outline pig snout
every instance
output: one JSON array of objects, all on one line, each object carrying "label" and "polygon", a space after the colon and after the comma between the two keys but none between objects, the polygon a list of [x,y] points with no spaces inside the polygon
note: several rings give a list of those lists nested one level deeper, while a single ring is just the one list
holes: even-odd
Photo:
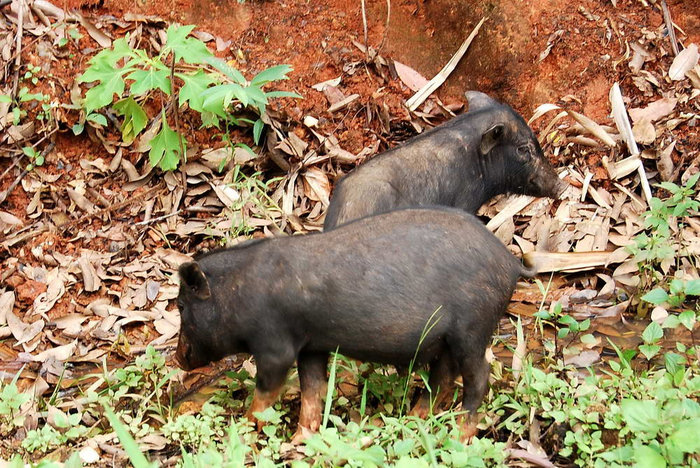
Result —
[{"label": "pig snout", "polygon": [[189,371],[197,367],[190,362],[191,352],[191,346],[185,341],[181,335],[180,337],[174,358],[177,365],[182,369],[186,371]]},{"label": "pig snout", "polygon": [[536,195],[547,197],[554,199],[559,199],[568,186],[568,184],[559,178],[555,173],[546,177],[535,177],[531,182],[537,189],[538,194]]}]

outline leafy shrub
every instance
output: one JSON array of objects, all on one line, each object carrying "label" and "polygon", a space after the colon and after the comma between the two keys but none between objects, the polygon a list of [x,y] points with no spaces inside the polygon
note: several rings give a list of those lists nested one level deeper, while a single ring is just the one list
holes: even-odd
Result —
[{"label": "leafy shrub", "polygon": [[[252,125],[254,141],[258,144],[264,125],[261,118],[269,99],[279,97],[301,97],[295,93],[262,90],[266,84],[286,78],[291,69],[288,65],[275,66],[259,73],[249,83],[239,71],[213,56],[201,40],[188,36],[195,27],[171,25],[167,30],[166,41],[158,55],[151,57],[145,50],[130,48],[128,35],[115,41],[110,49],[103,50],[90,59],[88,68],[77,80],[83,83],[98,82],[85,93],[83,108],[86,114],[83,121],[74,127],[75,134],[82,132],[86,121],[98,126],[107,126],[106,117],[95,112],[109,105],[122,119],[120,131],[124,142],[129,144],[148,127],[149,117],[144,107],[145,102],[157,103],[157,95],[176,96],[174,113],[186,106],[199,113],[204,127],[227,128],[231,126]],[[150,142],[149,160],[152,166],[173,171],[184,158],[187,146],[184,136],[169,126],[165,108],[161,103],[159,114],[151,124],[153,133],[157,132]],[[253,110],[259,116],[255,121],[239,115],[246,110]],[[191,72],[192,65],[198,68]],[[113,102],[115,94],[119,100]]]}]

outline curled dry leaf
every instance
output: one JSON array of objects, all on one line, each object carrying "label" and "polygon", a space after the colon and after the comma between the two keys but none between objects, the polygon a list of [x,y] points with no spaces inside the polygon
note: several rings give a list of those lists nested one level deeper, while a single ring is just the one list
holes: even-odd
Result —
[{"label": "curled dry leaf", "polygon": [[575,119],[580,124],[590,132],[610,147],[615,147],[616,145],[615,141],[605,129],[593,120],[584,115],[574,111],[567,110],[568,115]]},{"label": "curled dry leaf", "polygon": [[65,275],[57,268],[55,268],[48,273],[46,282],[47,286],[47,290],[35,298],[34,303],[34,313],[42,315],[51,310],[57,301],[62,297],[66,290],[65,285]]},{"label": "curled dry leaf", "polygon": [[7,325],[7,315],[12,312],[15,300],[15,295],[13,291],[7,291],[0,294],[0,326]]},{"label": "curled dry leaf", "polygon": [[618,129],[632,156],[639,154],[639,152],[632,130],[632,128],[628,119],[626,109],[618,83],[614,83],[609,94],[609,99],[611,103],[613,119]]},{"label": "curled dry leaf", "polygon": [[587,350],[580,353],[576,355],[570,356],[565,356],[564,361],[565,365],[571,364],[577,367],[582,368],[588,367],[596,362],[600,360],[600,352],[593,350]]},{"label": "curled dry leaf", "polygon": [[670,80],[678,81],[684,79],[686,75],[686,73],[693,69],[698,63],[700,57],[697,44],[691,44],[677,55],[670,67],[668,72]]},{"label": "curled dry leaf", "polygon": [[320,169],[315,167],[307,169],[303,174],[304,190],[306,196],[312,200],[321,202],[324,206],[328,206],[330,194],[330,183],[326,173]]},{"label": "curled dry leaf", "polygon": [[44,329],[44,321],[40,319],[30,324],[25,323],[11,311],[8,311],[6,315],[6,320],[12,334],[17,342],[16,344],[22,344],[32,340]]},{"label": "curled dry leaf", "polygon": [[78,340],[74,340],[73,342],[60,346],[48,349],[35,355],[30,355],[28,356],[31,361],[38,362],[44,362],[50,359],[61,362],[69,360],[76,352]]},{"label": "curled dry leaf", "polygon": [[10,213],[2,211],[0,211],[0,232],[5,233],[9,232],[14,226],[18,226],[22,225],[22,221],[18,218]]},{"label": "curled dry leaf", "polygon": [[84,288],[86,292],[93,292],[99,290],[101,285],[101,281],[97,274],[96,270],[92,264],[86,256],[81,256],[78,260],[78,264],[81,270],[83,278]]}]

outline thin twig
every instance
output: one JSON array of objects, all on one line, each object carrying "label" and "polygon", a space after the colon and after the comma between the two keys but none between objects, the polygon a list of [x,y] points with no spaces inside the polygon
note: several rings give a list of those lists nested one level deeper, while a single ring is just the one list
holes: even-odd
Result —
[{"label": "thin twig", "polygon": [[661,0],[662,9],[663,13],[664,21],[666,26],[673,51],[676,56],[679,54],[679,50],[674,28],[674,25],[671,16],[669,8],[665,0]]},{"label": "thin twig", "polygon": [[387,13],[385,27],[383,34],[382,39],[379,46],[377,50],[377,54],[378,56],[383,47],[385,43],[388,36],[389,27],[390,23],[391,9],[391,0],[386,0],[387,6]]},{"label": "thin twig", "polygon": [[0,193],[0,203],[3,203],[11,193],[21,181],[27,174],[29,170],[25,168],[20,174],[10,185],[5,192]]},{"label": "thin twig", "polygon": [[161,189],[160,185],[157,185],[136,196],[130,197],[123,201],[102,209],[96,211],[92,213],[88,213],[79,218],[59,226],[57,227],[62,231],[63,231],[87,221],[98,217],[110,212],[114,212],[139,201],[144,198]]},{"label": "thin twig", "polygon": [[15,73],[13,80],[12,97],[13,101],[16,98],[18,85],[19,76],[21,61],[22,39],[23,34],[24,6],[24,1],[20,0],[18,3],[18,27],[17,31],[16,42]]},{"label": "thin twig", "polygon": [[[179,123],[179,107],[177,101],[177,94],[175,88],[174,69],[175,71],[175,56],[173,52],[173,58],[172,60],[170,77],[172,90],[171,89],[172,95],[171,104],[174,110],[175,127],[178,138],[179,145],[181,153],[181,162],[180,167],[181,183],[184,191],[186,189],[186,182],[187,184],[185,165],[186,159],[186,155],[183,143],[183,139],[180,132]],[[178,210],[178,206],[173,206],[173,214]],[[184,201],[184,197],[180,197],[180,202]]]},{"label": "thin twig", "polygon": [[368,33],[367,18],[366,13],[366,9],[365,0],[361,0],[361,7],[363,24],[364,38],[364,42],[366,57],[367,60],[369,60]]},{"label": "thin twig", "polygon": [[180,214],[183,210],[178,210],[168,214],[142,221],[138,222],[133,225],[138,226],[140,226],[149,224],[161,221],[169,218],[176,215]]}]

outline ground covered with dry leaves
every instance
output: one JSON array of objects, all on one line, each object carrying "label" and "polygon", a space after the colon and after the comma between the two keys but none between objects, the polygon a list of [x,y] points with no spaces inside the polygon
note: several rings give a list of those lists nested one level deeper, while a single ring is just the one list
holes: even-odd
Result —
[{"label": "ground covered with dry leaves", "polygon": [[[506,2],[407,1],[399,2],[244,2],[175,0],[161,3],[76,0],[0,0],[0,453],[0,459],[148,466],[146,458],[164,465],[306,464],[368,466],[614,465],[677,466],[700,464],[700,444],[690,435],[700,433],[697,329],[700,255],[699,184],[700,7],[693,1],[536,2],[532,5]],[[390,369],[338,358],[331,369],[335,391],[324,412],[325,430],[298,447],[288,443],[298,414],[298,381],[292,373],[284,400],[264,415],[269,424],[260,435],[240,417],[250,400],[255,368],[243,355],[185,374],[171,362],[179,325],[176,267],[198,252],[256,237],[320,231],[336,179],[369,158],[466,110],[463,90],[478,89],[514,106],[531,124],[549,158],[569,185],[561,200],[501,196],[479,211],[487,226],[515,253],[536,259],[541,271],[537,281],[520,283],[492,345],[492,387],[482,408],[481,432],[471,445],[460,444],[454,418],[459,406],[423,421],[404,416],[411,388],[424,384],[419,374],[407,380]],[[270,94],[266,107],[238,94],[226,101],[218,126],[205,126],[211,117],[187,80],[220,72],[227,86],[238,76],[212,65],[209,55],[243,74],[248,91],[262,72],[284,64],[292,67],[259,85],[259,93],[282,91],[300,96]],[[143,51],[149,72],[126,81],[136,102],[114,83],[114,102],[93,105],[100,75],[94,56],[126,46]],[[481,18],[487,17],[459,64],[439,89],[410,110],[405,103],[447,63]],[[178,37],[172,24],[197,26]],[[154,87],[136,94],[135,82]]]}]

